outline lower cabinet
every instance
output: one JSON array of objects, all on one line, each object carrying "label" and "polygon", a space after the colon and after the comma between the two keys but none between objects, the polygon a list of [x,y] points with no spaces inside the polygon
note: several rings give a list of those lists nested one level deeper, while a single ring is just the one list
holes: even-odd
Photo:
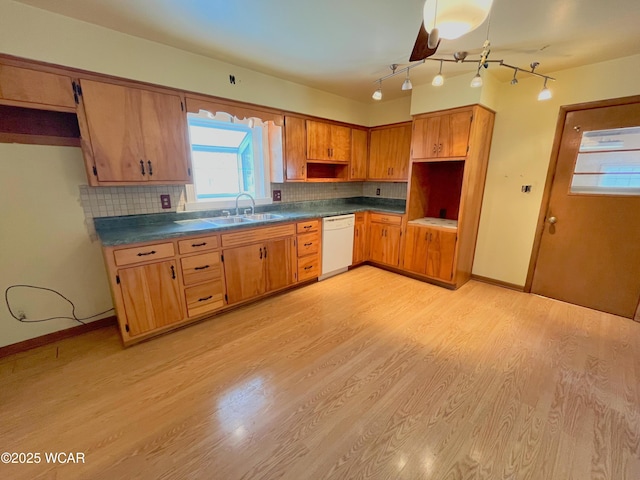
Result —
[{"label": "lower cabinet", "polygon": [[[295,259],[294,229],[291,225],[291,235],[284,238],[266,240],[248,245],[244,245],[223,249],[224,262],[224,273],[227,291],[228,303],[233,304],[280,289],[295,283],[295,273],[297,266]],[[278,235],[281,231],[281,227],[274,227],[255,231],[246,237],[258,239],[262,236]],[[229,238],[236,236],[238,234],[230,234]],[[223,235],[223,247],[225,242]]]},{"label": "lower cabinet", "polygon": [[183,318],[180,296],[180,287],[177,275],[177,268],[175,260],[166,261],[119,269],[118,274],[126,318],[124,328],[130,336],[136,336],[178,322]]},{"label": "lower cabinet", "polygon": [[408,224],[406,232],[405,246],[403,254],[403,269],[436,279],[448,282],[452,281],[457,235],[456,231],[452,231]]},{"label": "lower cabinet", "polygon": [[354,238],[353,259],[353,264],[356,265],[362,263],[367,260],[367,255],[366,251],[367,243],[367,235],[366,212],[359,212],[355,214]]},{"label": "lower cabinet", "polygon": [[301,282],[317,278],[320,274],[321,235],[320,228],[320,220],[314,219],[307,221],[297,223],[296,228],[297,235],[296,242],[297,266],[297,280]]},{"label": "lower cabinet", "polygon": [[395,267],[399,265],[400,244],[402,228],[401,227],[402,217],[398,215],[371,213],[368,233],[369,259],[374,262]]}]

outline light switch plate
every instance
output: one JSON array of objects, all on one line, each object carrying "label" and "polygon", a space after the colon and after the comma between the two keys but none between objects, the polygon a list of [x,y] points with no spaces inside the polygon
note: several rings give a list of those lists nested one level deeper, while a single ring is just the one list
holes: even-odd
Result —
[{"label": "light switch plate", "polygon": [[171,198],[169,194],[164,194],[160,195],[160,198],[162,209],[170,209],[171,207]]}]

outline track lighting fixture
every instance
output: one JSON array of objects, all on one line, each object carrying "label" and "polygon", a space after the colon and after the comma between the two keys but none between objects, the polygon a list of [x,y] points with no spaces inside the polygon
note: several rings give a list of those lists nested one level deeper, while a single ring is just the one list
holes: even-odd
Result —
[{"label": "track lighting fixture", "polygon": [[409,78],[409,70],[417,67],[423,64],[427,61],[436,61],[440,62],[440,66],[438,74],[432,80],[432,85],[437,87],[443,85],[444,81],[442,74],[443,62],[458,63],[474,63],[478,66],[475,75],[469,85],[473,88],[478,88],[483,86],[483,79],[480,73],[482,67],[487,68],[491,65],[508,68],[514,70],[514,74],[510,82],[511,85],[518,85],[518,80],[517,75],[522,73],[539,77],[544,79],[543,89],[539,93],[538,100],[545,100],[552,97],[551,92],[547,86],[547,81],[551,80],[555,80],[555,78],[539,73],[535,71],[539,64],[538,62],[532,62],[529,69],[525,69],[505,63],[503,60],[489,60],[485,54],[479,59],[469,59],[466,52],[455,52],[451,58],[436,58],[430,57],[419,61],[401,68],[396,64],[389,66],[393,72],[375,81],[378,87],[371,97],[375,100],[382,100],[382,81],[405,72],[406,77],[402,85],[402,90],[412,90],[412,84]]},{"label": "track lighting fixture", "polygon": [[441,60],[440,62],[440,66],[438,74],[433,78],[432,83],[433,86],[442,86],[444,82],[444,79],[442,75],[442,66],[443,62]]},{"label": "track lighting fixture", "polygon": [[518,83],[518,81],[516,77],[517,74],[519,69],[517,68],[515,68],[513,77],[511,81],[510,82],[511,85],[517,85]]},{"label": "track lighting fixture", "polygon": [[382,99],[382,79],[379,79],[378,82],[378,89],[373,92],[372,97],[373,99],[378,101]]},{"label": "track lighting fixture", "polygon": [[409,69],[407,69],[406,74],[406,78],[403,83],[401,89],[404,91],[408,90],[412,90],[412,85],[411,81],[409,77]]},{"label": "track lighting fixture", "polygon": [[541,101],[547,100],[552,98],[552,94],[550,90],[548,89],[547,85],[547,81],[549,77],[545,77],[544,84],[542,89],[538,95],[538,100]]},{"label": "track lighting fixture", "polygon": [[480,67],[479,67],[476,74],[473,78],[470,84],[471,88],[477,88],[482,87],[483,83],[482,77],[480,75]]}]

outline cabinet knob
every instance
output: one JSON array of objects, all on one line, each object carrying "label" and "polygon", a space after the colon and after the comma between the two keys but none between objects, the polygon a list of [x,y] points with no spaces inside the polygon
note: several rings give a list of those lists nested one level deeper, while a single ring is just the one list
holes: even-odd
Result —
[{"label": "cabinet knob", "polygon": [[553,225],[557,223],[557,218],[554,216],[552,216],[548,218],[548,222]]}]

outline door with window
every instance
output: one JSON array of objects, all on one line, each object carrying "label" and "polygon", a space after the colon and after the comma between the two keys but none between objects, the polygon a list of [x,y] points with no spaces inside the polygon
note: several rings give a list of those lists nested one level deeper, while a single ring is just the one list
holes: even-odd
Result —
[{"label": "door with window", "polygon": [[555,174],[552,183],[531,289],[534,293],[626,317],[638,319],[638,303],[640,299],[640,98],[633,98],[637,102],[567,112],[561,137]]}]

